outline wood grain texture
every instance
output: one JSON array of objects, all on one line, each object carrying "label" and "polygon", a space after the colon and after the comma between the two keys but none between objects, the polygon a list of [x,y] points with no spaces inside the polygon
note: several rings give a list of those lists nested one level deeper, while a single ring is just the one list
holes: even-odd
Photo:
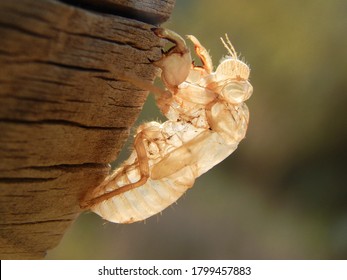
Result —
[{"label": "wood grain texture", "polygon": [[110,65],[115,65],[119,71],[129,72],[152,82],[156,72],[150,61],[160,59],[162,42],[151,32],[152,24],[158,24],[168,19],[174,4],[174,0],[119,1],[115,0],[91,1],[6,0],[0,2],[0,109],[0,259],[34,259],[43,258],[47,250],[57,245],[68,227],[80,212],[78,201],[87,189],[100,183],[109,171],[109,163],[115,160],[146,98],[147,92],[137,88],[131,84],[117,79],[116,75],[108,70]]}]

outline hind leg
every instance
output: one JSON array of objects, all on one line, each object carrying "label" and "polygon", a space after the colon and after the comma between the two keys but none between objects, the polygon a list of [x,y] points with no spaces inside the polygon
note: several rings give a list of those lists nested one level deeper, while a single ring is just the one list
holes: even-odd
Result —
[{"label": "hind leg", "polygon": [[[93,207],[94,205],[102,202],[120,194],[131,190],[139,187],[143,185],[147,182],[150,173],[149,166],[149,160],[147,154],[147,149],[145,143],[148,139],[150,142],[153,138],[153,135],[157,134],[157,126],[149,126],[138,132],[135,138],[134,145],[134,150],[135,148],[137,158],[133,164],[129,165],[124,165],[121,170],[116,170],[117,174],[109,176],[103,183],[96,187],[97,191],[93,190],[94,195],[96,193],[98,194],[94,197],[90,198],[91,194],[88,198],[81,202],[81,208],[85,209]],[[110,184],[112,189],[117,186],[117,182],[121,177],[126,176],[127,170],[131,169],[137,169],[140,176],[139,180],[114,189],[114,190],[108,192],[104,192]],[[102,194],[98,195],[101,191]]]}]

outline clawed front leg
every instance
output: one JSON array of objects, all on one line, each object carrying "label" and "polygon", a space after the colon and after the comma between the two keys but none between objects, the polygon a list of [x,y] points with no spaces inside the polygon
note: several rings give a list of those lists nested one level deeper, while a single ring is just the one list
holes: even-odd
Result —
[{"label": "clawed front leg", "polygon": [[203,64],[203,66],[202,68],[209,74],[212,72],[213,68],[212,60],[211,57],[206,49],[200,43],[196,37],[192,35],[187,35],[187,38],[191,40],[194,45],[196,53],[201,60]]},{"label": "clawed front leg", "polygon": [[174,32],[166,29],[160,28],[156,28],[152,30],[157,36],[168,40],[175,44],[173,47],[166,52],[164,52],[161,59],[153,63],[157,67],[161,68],[162,72],[161,77],[163,81],[168,89],[174,92],[178,85],[185,81],[188,76],[192,66],[192,61],[191,57],[190,52],[183,38]]}]

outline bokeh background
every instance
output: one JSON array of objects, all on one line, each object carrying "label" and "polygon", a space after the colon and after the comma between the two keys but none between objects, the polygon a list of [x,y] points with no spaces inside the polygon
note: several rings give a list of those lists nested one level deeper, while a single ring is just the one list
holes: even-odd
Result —
[{"label": "bokeh background", "polygon": [[[171,20],[164,25],[180,34],[194,34],[211,53],[215,67],[226,52],[218,38],[228,33],[235,47],[251,66],[251,82],[254,87],[254,94],[248,102],[251,118],[247,136],[234,154],[206,174],[197,179],[195,186],[175,204],[162,213],[143,222],[129,225],[112,224],[104,221],[93,213],[83,213],[69,230],[58,247],[48,253],[47,259],[347,259],[347,253],[347,123],[346,119],[347,89],[347,1],[341,0],[291,0],[246,1],[242,0],[196,0],[192,1],[177,0]],[[149,98],[138,123],[160,118],[159,112],[155,107],[153,98]]]}]

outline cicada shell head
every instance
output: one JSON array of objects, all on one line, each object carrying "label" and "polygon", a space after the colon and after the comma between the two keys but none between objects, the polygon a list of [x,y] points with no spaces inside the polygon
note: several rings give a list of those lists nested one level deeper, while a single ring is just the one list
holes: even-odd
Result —
[{"label": "cicada shell head", "polygon": [[232,57],[228,57],[222,60],[222,61],[217,68],[215,72],[219,80],[227,79],[246,80],[248,80],[250,74],[250,70],[247,64],[244,62],[236,58]]},{"label": "cicada shell head", "polygon": [[215,73],[217,74],[218,78],[223,79],[231,79],[244,80],[248,80],[250,74],[250,70],[248,65],[244,62],[239,59],[237,53],[235,49],[231,43],[227,35],[226,33],[225,35],[226,39],[226,43],[222,37],[221,40],[226,49],[228,50],[229,56],[223,59],[217,68]]},{"label": "cicada shell head", "polygon": [[248,99],[252,95],[253,91],[253,87],[248,81],[250,73],[250,69],[248,65],[244,62],[239,59],[237,54],[227,35],[226,36],[226,42],[221,38],[222,42],[228,51],[230,56],[223,59],[217,68],[215,72],[215,78],[217,83],[220,87],[220,95],[227,101],[233,104],[237,104],[242,102]]}]

